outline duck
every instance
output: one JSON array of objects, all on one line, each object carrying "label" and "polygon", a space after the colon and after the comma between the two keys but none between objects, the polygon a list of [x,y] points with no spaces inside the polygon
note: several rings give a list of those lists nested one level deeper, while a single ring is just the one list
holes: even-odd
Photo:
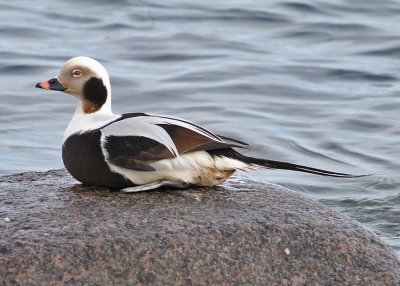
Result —
[{"label": "duck", "polygon": [[63,65],[57,77],[36,84],[36,88],[63,92],[74,96],[77,100],[75,112],[63,136],[62,157],[65,167],[74,178],[84,184],[119,189],[126,193],[146,191],[162,187],[183,188],[191,186],[215,186],[223,183],[236,171],[250,171],[264,169],[282,169],[310,173],[323,176],[350,178],[356,176],[291,163],[247,156],[236,150],[245,149],[250,145],[239,140],[216,134],[192,122],[172,116],[153,114],[141,112],[121,114],[113,114],[111,106],[111,87],[109,75],[103,65],[93,58],[78,56],[70,59]]}]

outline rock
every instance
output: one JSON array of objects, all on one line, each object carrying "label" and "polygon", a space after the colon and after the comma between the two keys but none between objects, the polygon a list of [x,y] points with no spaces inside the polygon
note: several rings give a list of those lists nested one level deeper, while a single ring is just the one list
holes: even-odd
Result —
[{"label": "rock", "polygon": [[0,284],[11,285],[76,285],[288,285],[400,285],[400,263],[392,249],[373,234],[354,221],[318,203],[279,186],[259,182],[242,176],[234,178],[222,186],[213,188],[192,188],[185,190],[167,190],[128,194],[102,188],[79,185],[65,170],[56,170],[43,173],[25,173],[0,177]]}]

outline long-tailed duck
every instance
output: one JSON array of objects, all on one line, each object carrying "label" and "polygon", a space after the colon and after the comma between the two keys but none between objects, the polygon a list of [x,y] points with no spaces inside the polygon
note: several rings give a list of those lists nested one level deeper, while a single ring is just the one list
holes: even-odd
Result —
[{"label": "long-tailed duck", "polygon": [[164,186],[185,187],[190,185],[211,186],[221,184],[237,170],[274,169],[284,169],[335,177],[355,177],[348,174],[334,172],[285,162],[249,157],[241,154],[233,149],[248,146],[243,142],[215,134],[198,125],[175,117],[143,113],[113,114],[111,108],[111,88],[108,74],[104,67],[94,59],[80,56],[72,58],[65,63],[57,77],[37,84],[38,88],[61,91],[74,95],[78,100],[75,113],[64,134],[62,150],[62,155],[65,166],[72,176],[84,184],[119,188],[126,192],[144,191]]}]

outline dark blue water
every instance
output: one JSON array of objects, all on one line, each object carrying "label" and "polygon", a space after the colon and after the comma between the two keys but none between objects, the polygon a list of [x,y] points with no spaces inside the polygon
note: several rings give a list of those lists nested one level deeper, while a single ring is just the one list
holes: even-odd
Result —
[{"label": "dark blue water", "polygon": [[74,111],[75,99],[65,94],[34,89],[35,83],[56,76],[62,64],[71,57],[81,55],[90,56],[102,62],[109,72],[113,89],[113,109],[115,113],[132,112],[149,112],[174,115],[196,122],[218,133],[251,143],[253,147],[247,154],[298,163],[343,172],[359,174],[379,172],[372,176],[355,179],[324,178],[285,171],[263,171],[252,174],[258,178],[283,185],[323,203],[357,220],[377,234],[400,252],[400,115],[400,37],[400,1],[268,1],[99,1],[10,1],[0,0],[0,174],[28,171],[39,171],[62,167],[61,154],[62,135]]}]

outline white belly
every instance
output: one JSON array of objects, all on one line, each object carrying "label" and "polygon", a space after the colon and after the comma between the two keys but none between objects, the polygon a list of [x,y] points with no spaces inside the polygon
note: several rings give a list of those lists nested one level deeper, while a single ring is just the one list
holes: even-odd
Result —
[{"label": "white belly", "polygon": [[206,186],[211,186],[219,184],[223,182],[238,169],[244,170],[248,165],[240,161],[223,157],[212,157],[205,151],[198,151],[190,153],[184,154],[178,157],[170,159],[164,159],[150,164],[156,171],[137,171],[124,168],[115,165],[109,164],[112,171],[119,173],[137,185],[147,184],[162,180],[166,180]]}]

